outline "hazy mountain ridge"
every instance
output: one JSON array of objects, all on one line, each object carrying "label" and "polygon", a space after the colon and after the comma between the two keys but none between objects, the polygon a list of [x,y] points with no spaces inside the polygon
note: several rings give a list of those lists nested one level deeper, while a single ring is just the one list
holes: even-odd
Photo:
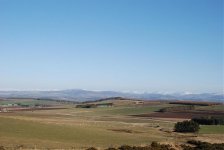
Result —
[{"label": "hazy mountain ridge", "polygon": [[51,91],[0,91],[0,98],[36,98],[45,99],[43,98],[50,99],[68,100],[75,101],[85,101],[101,99],[103,98],[116,97],[136,98],[148,100],[192,100],[211,101],[224,101],[224,94],[207,93],[195,94],[186,94],[180,93],[170,94],[150,93],[144,93],[140,94],[132,93],[131,92],[127,93],[112,91],[90,91],[78,89],[73,89],[69,90]]}]

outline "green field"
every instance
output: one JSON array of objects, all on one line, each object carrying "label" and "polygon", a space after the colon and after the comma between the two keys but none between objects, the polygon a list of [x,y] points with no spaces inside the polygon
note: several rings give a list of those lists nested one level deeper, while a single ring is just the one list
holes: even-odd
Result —
[{"label": "green field", "polygon": [[[41,101],[41,103],[58,105],[62,107],[66,107],[66,109],[49,110],[27,111],[7,113],[0,113],[0,144],[9,149],[13,149],[16,147],[21,146],[25,149],[30,149],[34,148],[41,149],[85,149],[92,146],[102,149],[112,146],[118,146],[126,144],[133,145],[147,145],[154,141],[165,143],[169,143],[174,145],[183,143],[192,138],[196,137],[201,139],[210,138],[210,137],[215,141],[216,138],[220,140],[220,137],[223,133],[223,126],[201,126],[200,134],[183,134],[172,132],[174,125],[177,121],[181,121],[184,119],[160,118],[145,118],[132,116],[132,115],[148,113],[153,113],[158,110],[165,107],[176,106],[164,103],[140,105],[136,105],[125,103],[125,105],[115,105],[114,107],[98,108],[77,108],[72,104],[68,105],[60,104],[56,102],[48,101]],[[40,101],[34,100],[22,100],[23,103],[33,104]]]},{"label": "green field", "polygon": [[84,146],[88,143],[89,146],[93,145],[97,146],[98,145],[104,146],[109,145],[114,143],[119,144],[128,143],[126,144],[149,143],[151,139],[143,138],[147,135],[141,134],[142,135],[129,136],[122,133],[114,133],[114,132],[93,126],[83,125],[77,125],[71,126],[65,125],[47,124],[28,121],[19,120],[17,119],[1,118],[0,128],[1,130],[1,139],[7,137],[10,139],[16,139],[17,144],[28,143],[27,147],[34,145],[41,146],[37,141],[47,141],[46,146],[50,146],[50,148],[56,148],[62,146],[68,148],[68,146],[79,147]]},{"label": "green field", "polygon": [[213,106],[197,106],[198,109],[208,110],[212,110],[223,111],[224,110],[224,106],[222,105],[215,105]]},{"label": "green field", "polygon": [[200,128],[200,132],[198,133],[205,134],[224,134],[224,125],[201,125]]}]

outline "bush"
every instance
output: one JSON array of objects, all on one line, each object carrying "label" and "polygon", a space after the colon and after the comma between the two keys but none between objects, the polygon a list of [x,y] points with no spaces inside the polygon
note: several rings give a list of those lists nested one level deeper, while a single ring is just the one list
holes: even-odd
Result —
[{"label": "bush", "polygon": [[5,150],[4,146],[0,146],[0,150]]},{"label": "bush", "polygon": [[[187,145],[183,144],[179,146],[181,146],[183,150],[224,150],[224,143],[219,143],[221,144],[216,143],[212,144],[207,142],[195,141],[196,140],[191,140],[187,142],[189,144]],[[175,150],[171,145],[167,144],[161,144],[156,142],[152,142],[151,145],[145,146],[134,146],[124,145],[117,148],[108,148],[104,150]],[[96,148],[92,147],[91,147],[86,150],[97,150]],[[4,150],[3,148],[2,150]]]},{"label": "bush", "polygon": [[132,147],[127,145],[124,145],[118,148],[120,150],[132,150]]},{"label": "bush", "polygon": [[167,144],[160,144],[156,142],[152,142],[152,144],[147,146],[134,146],[124,145],[117,148],[108,148],[104,150],[176,150],[169,145]]},{"label": "bush", "polygon": [[224,143],[219,144],[217,143],[212,144],[207,142],[195,141],[196,140],[191,140],[189,141],[188,142],[188,143],[193,145],[196,147],[185,146],[187,145],[182,145],[183,150],[224,150]]},{"label": "bush", "polygon": [[115,148],[111,147],[106,149],[104,150],[118,150]]},{"label": "bush", "polygon": [[98,150],[96,148],[92,147],[89,148],[85,150]]},{"label": "bush", "polygon": [[159,147],[160,144],[154,141],[151,143],[151,147]]},{"label": "bush", "polygon": [[199,128],[200,130],[199,124],[193,121],[182,121],[184,122],[179,122],[175,124],[174,130],[177,132],[198,132]]}]

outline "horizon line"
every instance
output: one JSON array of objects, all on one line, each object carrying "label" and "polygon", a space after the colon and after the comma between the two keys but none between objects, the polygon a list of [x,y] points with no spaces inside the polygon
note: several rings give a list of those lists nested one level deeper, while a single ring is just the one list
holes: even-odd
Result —
[{"label": "horizon line", "polygon": [[133,90],[93,90],[77,88],[61,89],[13,89],[7,88],[9,89],[0,89],[0,92],[37,92],[58,91],[75,90],[91,91],[94,92],[117,92],[124,93],[141,94],[160,94],[164,95],[175,94],[187,95],[194,94],[219,94],[224,95],[224,91],[220,92],[198,92],[182,91],[175,91],[169,92],[171,91],[166,92],[162,91],[155,91]]}]

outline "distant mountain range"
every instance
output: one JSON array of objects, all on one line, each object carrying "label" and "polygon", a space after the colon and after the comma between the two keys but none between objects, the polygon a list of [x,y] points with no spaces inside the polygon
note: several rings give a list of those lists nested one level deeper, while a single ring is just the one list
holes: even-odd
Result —
[{"label": "distant mountain range", "polygon": [[192,100],[209,101],[213,101],[224,102],[224,94],[207,93],[195,94],[185,94],[181,93],[169,94],[149,93],[135,94],[137,93],[129,93],[110,91],[90,91],[78,89],[72,89],[70,90],[47,91],[0,91],[0,98],[26,98],[47,99],[65,100],[76,101],[88,101],[95,100],[112,97],[117,97],[132,98],[148,100]]}]

